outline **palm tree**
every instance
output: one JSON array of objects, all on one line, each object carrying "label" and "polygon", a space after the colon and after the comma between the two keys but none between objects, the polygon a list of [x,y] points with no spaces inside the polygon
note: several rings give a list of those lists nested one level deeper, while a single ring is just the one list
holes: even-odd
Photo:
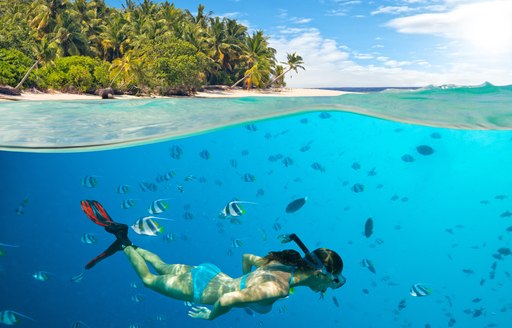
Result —
[{"label": "palm tree", "polygon": [[273,84],[274,82],[283,77],[283,81],[284,79],[285,74],[292,70],[294,70],[297,74],[299,68],[305,70],[305,67],[301,66],[304,64],[303,60],[304,59],[295,52],[291,54],[287,54],[287,62],[282,64],[286,64],[288,65],[288,69],[280,74],[276,74],[278,75],[269,83],[269,86]]},{"label": "palm tree", "polygon": [[102,42],[102,46],[105,50],[104,59],[111,61],[116,58],[120,58],[126,47],[128,45],[129,37],[127,32],[128,26],[124,17],[122,13],[115,11],[110,15],[110,19],[108,20],[109,24],[103,26],[103,31],[101,34]]},{"label": "palm tree", "polygon": [[79,22],[77,22],[69,11],[65,11],[58,15],[56,20],[57,24],[56,28],[54,32],[60,46],[59,53],[62,56],[84,55],[89,52],[88,41],[87,37],[82,32],[82,28]]},{"label": "palm tree", "polygon": [[26,73],[22,79],[14,89],[19,90],[30,74],[39,64],[44,63],[51,62],[55,57],[57,49],[56,38],[50,41],[48,41],[45,36],[41,41],[41,42],[36,44],[34,48],[34,52],[36,55],[36,60]]},{"label": "palm tree", "polygon": [[36,15],[30,20],[31,26],[35,28],[39,36],[41,37],[49,33],[53,32],[57,24],[57,17],[66,7],[68,3],[67,0],[38,0],[33,2],[32,7],[33,11]]},{"label": "palm tree", "polygon": [[[252,36],[246,36],[243,46],[242,54],[240,57],[247,66],[243,77],[230,87],[233,88],[247,78],[251,77],[252,80],[258,83],[252,83],[256,86],[262,86],[265,79],[267,79],[270,72],[270,67],[275,61],[275,49],[268,46],[267,37],[264,36],[261,30],[253,33]],[[256,69],[252,69],[255,65]]]}]

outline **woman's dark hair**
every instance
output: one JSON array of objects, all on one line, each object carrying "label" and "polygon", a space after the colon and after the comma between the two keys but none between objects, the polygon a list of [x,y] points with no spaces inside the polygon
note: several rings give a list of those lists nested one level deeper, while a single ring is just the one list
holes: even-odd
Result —
[{"label": "woman's dark hair", "polygon": [[[328,272],[338,276],[342,272],[343,268],[343,262],[340,256],[335,252],[329,249],[325,248],[319,248],[311,252],[317,255],[316,256],[322,263]],[[308,261],[315,262],[315,256],[312,256],[310,252],[305,256]]]},{"label": "woman's dark hair", "polygon": [[[309,253],[305,255],[306,261],[300,254],[300,253],[294,250],[282,250],[284,251],[270,252],[267,256],[263,257],[267,260],[267,263],[271,261],[276,261],[286,265],[293,266],[303,270],[311,270],[316,269],[309,264],[311,263],[315,263],[316,259]],[[323,264],[328,272],[336,275],[340,274],[343,269],[343,262],[340,256],[334,251],[324,248],[320,248],[313,251],[316,256]]]}]

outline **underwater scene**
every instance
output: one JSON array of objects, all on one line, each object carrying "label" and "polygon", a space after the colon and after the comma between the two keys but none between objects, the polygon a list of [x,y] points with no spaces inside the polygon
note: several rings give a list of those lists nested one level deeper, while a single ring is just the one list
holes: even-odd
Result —
[{"label": "underwater scene", "polygon": [[[198,133],[187,132],[172,138],[135,137],[136,143],[122,147],[105,147],[111,141],[70,140],[78,146],[72,151],[51,151],[51,141],[69,148],[70,134],[22,145],[33,137],[16,142],[3,131],[0,158],[2,189],[0,243],[0,324],[26,327],[429,327],[509,327],[512,320],[512,242],[512,131],[507,124],[510,114],[496,115],[492,122],[502,122],[499,129],[457,129],[439,124],[415,124],[336,110],[330,106],[340,99],[303,99],[305,111],[278,116],[219,123]],[[235,309],[213,321],[198,320],[187,316],[193,304],[163,296],[145,287],[121,251],[85,271],[84,266],[113,242],[115,238],[89,220],[81,208],[81,200],[97,200],[115,221],[128,224],[131,242],[160,256],[165,262],[193,265],[212,262],[232,278],[242,276],[242,255],[247,253],[265,256],[268,252],[299,248],[294,243],[282,244],[282,235],[296,233],[309,249],[325,247],[335,251],[343,258],[345,283],[341,288],[320,293],[299,286],[289,297],[276,301],[268,314],[259,314],[247,308]],[[510,89],[484,92],[483,107],[511,105]],[[243,100],[193,100],[195,105],[218,101],[225,107],[242,103],[264,107],[274,101],[282,104],[288,100],[250,98]],[[385,93],[367,94],[368,104],[397,103]],[[109,138],[110,125],[95,121],[83,123],[95,126],[96,137]],[[408,108],[421,105],[423,91],[407,91]],[[19,136],[36,135],[37,119],[19,127]],[[5,119],[17,108],[31,103],[2,105]],[[462,98],[456,94],[451,100],[439,101],[449,111]],[[69,119],[65,124],[70,132],[77,121]],[[103,147],[80,149],[89,143]],[[42,132],[48,121],[40,120]]]}]

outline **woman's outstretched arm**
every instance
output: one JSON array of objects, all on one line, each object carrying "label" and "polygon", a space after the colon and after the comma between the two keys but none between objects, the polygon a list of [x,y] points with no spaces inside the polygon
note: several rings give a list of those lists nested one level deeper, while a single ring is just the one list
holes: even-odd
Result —
[{"label": "woman's outstretched arm", "polygon": [[193,307],[191,311],[188,312],[189,316],[208,320],[212,320],[230,311],[234,307],[245,307],[252,303],[266,301],[271,303],[278,299],[288,296],[289,291],[286,286],[275,281],[269,281],[256,286],[249,287],[241,291],[237,291],[224,294],[219,299],[214,305],[213,310],[211,310],[205,307]]}]

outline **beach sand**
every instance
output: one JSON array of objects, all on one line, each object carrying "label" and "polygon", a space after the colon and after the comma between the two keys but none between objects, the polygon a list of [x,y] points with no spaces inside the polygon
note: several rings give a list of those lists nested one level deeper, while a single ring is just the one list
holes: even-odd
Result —
[{"label": "beach sand", "polygon": [[[346,93],[342,91],[299,88],[288,88],[277,91],[271,90],[251,90],[237,89],[215,90],[206,90],[195,94],[194,97],[205,98],[226,98],[249,97],[293,97],[326,96],[337,96]],[[87,94],[75,94],[55,92],[45,93],[24,92],[19,96],[8,96],[0,95],[0,101],[26,100],[31,101],[39,101],[74,100],[102,100],[99,96]],[[114,99],[141,99],[141,97],[126,95],[116,95]],[[166,98],[157,96],[156,97],[143,97],[145,98]]]}]

